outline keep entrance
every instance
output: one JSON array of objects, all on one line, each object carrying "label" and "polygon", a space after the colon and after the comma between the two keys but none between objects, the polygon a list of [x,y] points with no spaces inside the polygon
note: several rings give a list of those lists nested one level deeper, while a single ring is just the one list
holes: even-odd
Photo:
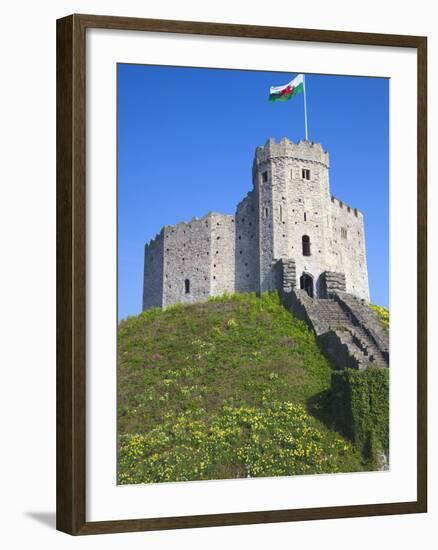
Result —
[{"label": "keep entrance", "polygon": [[306,291],[308,295],[312,298],[314,297],[314,292],[313,277],[307,273],[303,273],[303,274],[300,278],[300,287],[301,289]]}]

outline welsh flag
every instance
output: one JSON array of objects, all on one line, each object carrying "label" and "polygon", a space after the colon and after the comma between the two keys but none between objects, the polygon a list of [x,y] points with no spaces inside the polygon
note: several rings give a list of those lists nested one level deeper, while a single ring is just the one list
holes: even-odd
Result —
[{"label": "welsh flag", "polygon": [[304,81],[303,74],[298,74],[292,81],[287,84],[283,86],[270,86],[269,102],[280,101],[286,101],[290,99],[296,95],[304,91]]}]

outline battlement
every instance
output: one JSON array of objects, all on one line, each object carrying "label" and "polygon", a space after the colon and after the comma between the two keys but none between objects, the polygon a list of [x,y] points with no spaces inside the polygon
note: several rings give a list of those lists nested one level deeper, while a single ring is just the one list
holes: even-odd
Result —
[{"label": "battlement", "polygon": [[345,209],[347,213],[352,213],[354,216],[359,217],[363,217],[363,216],[362,212],[358,209],[350,206],[346,203],[345,202],[338,199],[332,195],[331,196],[331,200],[332,204],[336,205],[340,208],[344,208]]},{"label": "battlement", "polygon": [[232,215],[218,213],[214,211],[210,211],[205,215],[199,218],[194,216],[190,221],[181,221],[174,225],[165,225],[157,235],[147,243],[145,244],[145,248],[151,248],[162,241],[164,237],[168,237],[170,234],[179,233],[184,233],[192,229],[196,229],[202,226],[209,227],[213,221],[217,224],[220,223],[218,220],[228,221],[234,224],[234,216]]},{"label": "battlement", "polygon": [[238,213],[247,206],[248,202],[252,200],[254,197],[254,190],[250,190],[245,196],[237,205],[236,208],[236,214]]},{"label": "battlement", "polygon": [[163,227],[160,232],[153,237],[149,242],[145,244],[145,249],[152,248],[159,244],[161,244],[164,236],[164,230],[165,228]]},{"label": "battlement", "polygon": [[278,144],[273,138],[269,139],[264,146],[260,146],[256,148],[253,168],[256,168],[260,165],[265,163],[272,159],[279,158],[291,158],[296,160],[313,162],[321,164],[328,169],[329,167],[329,154],[323,148],[321,144],[305,140],[300,140],[297,144],[287,138],[283,137]]}]

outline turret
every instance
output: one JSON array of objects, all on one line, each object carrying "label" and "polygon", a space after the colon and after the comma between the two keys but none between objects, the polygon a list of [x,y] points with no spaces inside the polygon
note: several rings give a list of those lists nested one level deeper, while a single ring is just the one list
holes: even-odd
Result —
[{"label": "turret", "polygon": [[257,147],[253,165],[253,185],[258,199],[260,264],[260,291],[268,290],[277,286],[274,277],[273,266],[279,259],[296,258],[301,267],[314,271],[320,268],[313,264],[324,262],[325,250],[327,246],[327,207],[330,199],[328,174],[329,156],[319,143],[304,141],[294,143],[285,137],[277,144],[273,139],[268,140],[264,147]]}]

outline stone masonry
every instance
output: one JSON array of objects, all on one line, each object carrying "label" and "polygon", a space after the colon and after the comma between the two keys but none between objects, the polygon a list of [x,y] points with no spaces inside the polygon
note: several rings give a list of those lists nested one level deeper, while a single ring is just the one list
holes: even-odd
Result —
[{"label": "stone masonry", "polygon": [[389,368],[389,333],[380,323],[377,313],[369,307],[367,302],[352,295],[341,291],[334,293],[330,299],[313,299],[302,289],[288,290],[288,282],[284,279],[283,284],[284,289],[281,293],[284,305],[290,309],[296,317],[304,321],[315,334],[319,343],[334,367],[338,369],[351,368],[362,370],[371,366],[381,368]]},{"label": "stone masonry", "polygon": [[263,291],[280,288],[284,281],[289,291],[302,290],[309,298],[330,299],[343,292],[368,303],[369,297],[363,214],[330,194],[329,183],[329,156],[319,143],[304,141],[294,143],[284,137],[278,144],[272,138],[262,147],[257,147],[253,164],[253,188],[237,206],[235,215],[225,215],[211,212],[202,218],[180,223],[175,226],[165,226],[155,238],[145,246],[144,267],[143,310],[153,307],[164,307],[177,303],[192,303],[225,293]]}]

